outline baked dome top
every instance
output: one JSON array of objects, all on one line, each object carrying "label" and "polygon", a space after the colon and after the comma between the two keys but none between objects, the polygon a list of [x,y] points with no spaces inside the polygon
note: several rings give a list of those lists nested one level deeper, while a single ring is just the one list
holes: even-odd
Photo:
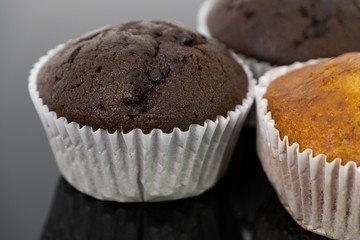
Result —
[{"label": "baked dome top", "polygon": [[266,61],[274,65],[286,65],[298,61],[305,61],[311,59],[325,57],[333,57],[348,52],[360,50],[360,34],[358,30],[360,26],[360,1],[343,0],[345,1],[333,0],[320,1],[316,0],[293,0],[289,1],[277,0],[218,0],[208,15],[207,22],[211,35],[239,53],[261,60]]},{"label": "baked dome top", "polygon": [[95,130],[99,128],[106,129],[110,132],[119,131],[127,132],[139,127],[143,132],[148,133],[155,128],[159,128],[165,132],[172,132],[174,126],[186,131],[191,124],[204,124],[205,120],[210,119],[214,120],[219,114],[224,116],[246,97],[248,83],[247,77],[241,66],[235,61],[223,45],[214,40],[208,39],[193,31],[173,23],[154,21],[138,21],[116,26],[106,27],[83,36],[68,43],[43,66],[38,75],[38,90],[43,101],[51,111],[55,111],[58,117],[64,116],[69,122],[74,121],[82,126],[86,125],[91,126]]},{"label": "baked dome top", "polygon": [[327,157],[327,161],[330,162],[336,158],[341,158],[343,166],[349,161],[354,160],[360,167],[360,57],[360,53],[348,53],[333,59],[299,69],[281,76],[270,84],[264,97],[268,100],[268,109],[271,113],[281,137],[287,136],[291,144],[295,142],[299,143],[300,150],[312,149],[314,156],[323,152]]}]

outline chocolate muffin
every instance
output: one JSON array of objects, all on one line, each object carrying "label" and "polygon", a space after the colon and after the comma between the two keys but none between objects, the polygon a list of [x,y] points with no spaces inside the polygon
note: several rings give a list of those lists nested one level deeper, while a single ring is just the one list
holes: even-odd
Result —
[{"label": "chocolate muffin", "polygon": [[61,45],[50,51],[35,64],[29,76],[29,90],[31,98],[41,119],[60,171],[66,180],[78,190],[98,199],[123,202],[164,201],[196,196],[211,188],[225,173],[239,133],[253,101],[255,81],[242,61],[215,40],[208,39],[193,31],[174,23],[154,21],[139,21],[103,28]]},{"label": "chocolate muffin", "polygon": [[294,62],[325,57],[332,57],[347,52],[360,50],[360,34],[358,30],[360,26],[359,12],[360,8],[360,2],[349,0],[344,1],[332,0],[325,1],[311,0],[294,0],[290,1],[276,0],[221,0],[216,2],[207,17],[207,24],[211,35],[236,51],[250,57],[276,65],[286,65]]},{"label": "chocolate muffin", "polygon": [[139,21],[104,28],[81,37],[66,44],[63,49],[50,59],[40,71],[38,77],[38,88],[40,96],[51,111],[55,111],[59,117],[64,117],[70,122],[74,121],[82,126],[86,125],[91,126],[95,130],[100,128],[106,129],[110,132],[121,131],[126,133],[138,127],[145,133],[149,133],[153,128],[158,128],[169,134],[176,127],[186,132],[191,124],[203,124],[206,119],[214,120],[219,115],[226,116],[227,112],[234,109],[246,97],[248,79],[241,66],[234,60],[225,47],[214,40],[208,39],[197,33],[184,27],[166,22],[151,22]]}]

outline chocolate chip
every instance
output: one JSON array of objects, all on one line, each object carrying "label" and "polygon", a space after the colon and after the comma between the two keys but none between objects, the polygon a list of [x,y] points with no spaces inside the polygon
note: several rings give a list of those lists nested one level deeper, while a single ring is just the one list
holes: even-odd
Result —
[{"label": "chocolate chip", "polygon": [[192,37],[185,33],[179,33],[178,37],[178,41],[180,41],[182,43],[187,46],[192,46],[193,40],[193,38]]},{"label": "chocolate chip", "polygon": [[321,22],[314,18],[311,23],[311,25],[307,27],[303,33],[303,37],[306,39],[313,38],[318,38],[324,36],[327,30],[326,27],[326,22],[327,21]]},{"label": "chocolate chip", "polygon": [[299,8],[299,11],[301,15],[301,16],[305,18],[309,16],[309,14],[306,8],[302,6]]},{"label": "chocolate chip", "polygon": [[247,11],[243,13],[244,17],[247,19],[249,19],[253,17],[254,15],[254,11]]},{"label": "chocolate chip", "polygon": [[296,40],[294,42],[294,46],[297,47],[299,47],[302,43],[302,41]]},{"label": "chocolate chip", "polygon": [[106,109],[102,103],[101,102],[98,106],[98,109],[102,111],[105,111]]},{"label": "chocolate chip", "polygon": [[163,82],[165,80],[164,77],[164,76],[160,69],[156,68],[157,69],[152,70],[149,76],[150,81],[157,83]]}]

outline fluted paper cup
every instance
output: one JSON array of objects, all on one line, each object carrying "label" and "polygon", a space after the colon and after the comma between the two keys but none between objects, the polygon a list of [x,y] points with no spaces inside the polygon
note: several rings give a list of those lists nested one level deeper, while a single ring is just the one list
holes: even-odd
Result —
[{"label": "fluted paper cup", "polygon": [[[204,35],[212,38],[212,36],[208,27],[207,20],[209,14],[211,10],[216,3],[218,1],[222,1],[220,0],[205,0],[202,4],[199,10],[197,17],[197,31],[198,31]],[[246,65],[248,65],[253,74],[255,79],[257,79],[261,76],[267,71],[274,67],[276,67],[265,61],[260,61],[254,58],[247,57],[243,54],[237,53],[238,57],[240,57]]]},{"label": "fluted paper cup", "polygon": [[60,45],[55,49],[50,51],[36,63],[31,71],[29,79],[29,89],[32,100],[43,124],[58,166],[61,173],[68,182],[80,191],[98,199],[125,202],[154,201],[163,201],[184,198],[198,195],[212,187],[225,172],[240,130],[246,116],[253,101],[253,93],[255,82],[252,78],[249,70],[244,66],[249,79],[249,86],[247,96],[240,105],[236,106],[234,111],[229,111],[226,117],[218,116],[215,121],[206,120],[203,125],[191,124],[188,131],[182,131],[175,127],[171,133],[164,133],[159,129],[153,129],[149,134],[145,134],[139,129],[135,129],[127,133],[118,132],[110,133],[106,130],[100,129],[94,131],[90,125],[81,127],[75,122],[69,122],[63,117],[59,117],[44,104],[37,89],[37,74],[47,60],[64,46]]},{"label": "fluted paper cup", "polygon": [[360,168],[357,167],[355,162],[350,162],[345,165],[341,165],[341,159],[336,159],[330,162],[326,162],[326,157],[323,153],[314,157],[311,149],[300,152],[298,143],[289,144],[288,135],[281,139],[278,131],[274,126],[274,121],[270,113],[267,109],[268,102],[263,97],[269,84],[278,77],[290,71],[298,69],[302,67],[314,64],[325,59],[320,60],[312,60],[305,63],[298,63],[288,66],[279,67],[271,70],[261,77],[255,92],[257,111],[257,149],[263,168],[276,191],[281,202],[296,222],[304,228],[310,231],[335,239],[360,239]]}]

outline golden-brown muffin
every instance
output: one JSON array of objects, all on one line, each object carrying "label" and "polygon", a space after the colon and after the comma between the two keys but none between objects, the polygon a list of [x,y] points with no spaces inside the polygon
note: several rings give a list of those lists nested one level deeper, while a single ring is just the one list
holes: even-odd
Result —
[{"label": "golden-brown muffin", "polygon": [[268,109],[271,113],[281,137],[288,136],[290,143],[299,142],[300,151],[307,149],[312,149],[314,155],[324,153],[327,157],[327,161],[330,162],[337,158],[342,158],[342,166],[351,160],[356,162],[358,167],[360,163],[360,53],[348,53],[333,59],[310,66],[285,74],[270,84],[264,97],[268,100]]}]

